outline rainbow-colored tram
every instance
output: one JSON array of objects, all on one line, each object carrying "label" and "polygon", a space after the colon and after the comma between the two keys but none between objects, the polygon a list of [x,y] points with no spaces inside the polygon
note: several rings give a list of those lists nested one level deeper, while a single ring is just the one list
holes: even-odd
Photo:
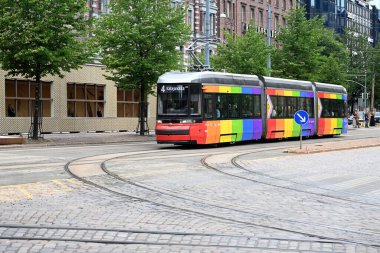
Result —
[{"label": "rainbow-colored tram", "polygon": [[278,139],[300,136],[300,127],[293,119],[295,111],[303,109],[309,113],[309,122],[302,126],[302,136],[308,136],[337,135],[346,133],[348,124],[346,112],[347,104],[347,96],[345,88],[339,85],[326,84],[251,75],[243,75],[213,72],[169,72],[160,77],[157,84],[157,109],[156,138],[158,143],[191,144],[211,144],[266,139]]}]

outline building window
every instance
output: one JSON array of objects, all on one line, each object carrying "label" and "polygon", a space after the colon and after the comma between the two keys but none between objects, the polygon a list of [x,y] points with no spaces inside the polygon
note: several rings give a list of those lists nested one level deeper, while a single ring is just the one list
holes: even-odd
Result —
[{"label": "building window", "polygon": [[226,15],[227,17],[231,17],[231,1],[228,1],[227,4],[227,11]]},{"label": "building window", "polygon": [[139,110],[140,92],[137,90],[126,90],[118,89],[117,94],[117,117],[139,117],[139,113],[140,109]]},{"label": "building window", "polygon": [[242,23],[246,23],[246,5],[242,4],[241,7],[241,15],[242,21],[241,19]]},{"label": "building window", "polygon": [[105,104],[104,95],[104,85],[92,84],[67,83],[67,117],[104,117],[104,102]]},{"label": "building window", "polygon": [[[34,81],[27,80],[7,79],[5,81],[5,104],[7,112],[7,117],[29,117],[33,116],[34,109],[35,93],[36,86]],[[41,82],[40,96],[41,104],[41,117],[51,117],[51,82]]]},{"label": "building window", "polygon": [[279,16],[277,15],[275,15],[274,30],[277,31],[278,31],[279,27]]},{"label": "building window", "polygon": [[255,23],[255,8],[251,6],[250,9],[250,21],[251,23]]},{"label": "building window", "polygon": [[190,27],[192,32],[194,31],[194,22],[193,11],[192,9],[188,9],[187,16],[187,25]]},{"label": "building window", "polygon": [[259,9],[259,27],[263,27],[263,10],[261,9]]}]

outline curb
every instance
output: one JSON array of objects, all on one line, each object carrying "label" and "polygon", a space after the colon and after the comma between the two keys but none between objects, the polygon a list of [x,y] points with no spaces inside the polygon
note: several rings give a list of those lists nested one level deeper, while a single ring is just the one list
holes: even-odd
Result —
[{"label": "curb", "polygon": [[[343,143],[329,142],[322,145],[323,144],[317,144],[306,146],[305,147],[301,149],[297,148],[292,148],[285,151],[285,152],[289,153],[298,154],[304,154],[317,153],[333,151],[349,150],[353,149],[368,148],[380,146],[380,138],[373,138],[369,139],[353,141],[343,141]],[[341,144],[345,146],[338,145]]]}]

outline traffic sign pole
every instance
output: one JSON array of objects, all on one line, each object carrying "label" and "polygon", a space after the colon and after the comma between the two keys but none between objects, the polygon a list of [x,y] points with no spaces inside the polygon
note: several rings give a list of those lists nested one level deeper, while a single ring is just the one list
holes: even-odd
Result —
[{"label": "traffic sign pole", "polygon": [[302,149],[302,126],[308,122],[309,118],[309,116],[307,112],[303,110],[298,110],[294,115],[294,119],[296,123],[300,125],[300,149]]}]

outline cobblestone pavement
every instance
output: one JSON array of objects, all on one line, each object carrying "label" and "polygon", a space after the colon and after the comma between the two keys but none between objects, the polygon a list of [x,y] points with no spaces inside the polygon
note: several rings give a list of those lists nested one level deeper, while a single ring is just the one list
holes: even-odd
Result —
[{"label": "cobblestone pavement", "polygon": [[[231,152],[234,148],[215,150],[198,150],[184,149],[152,150],[148,152],[129,151],[124,153],[97,155],[73,161],[66,167],[85,181],[72,178],[64,178],[24,184],[0,186],[0,252],[270,252],[380,252],[380,174],[376,169],[380,161],[379,147],[299,155],[285,152],[274,143],[263,148],[256,146],[250,150]],[[80,142],[59,140],[55,143],[75,144]]]}]

